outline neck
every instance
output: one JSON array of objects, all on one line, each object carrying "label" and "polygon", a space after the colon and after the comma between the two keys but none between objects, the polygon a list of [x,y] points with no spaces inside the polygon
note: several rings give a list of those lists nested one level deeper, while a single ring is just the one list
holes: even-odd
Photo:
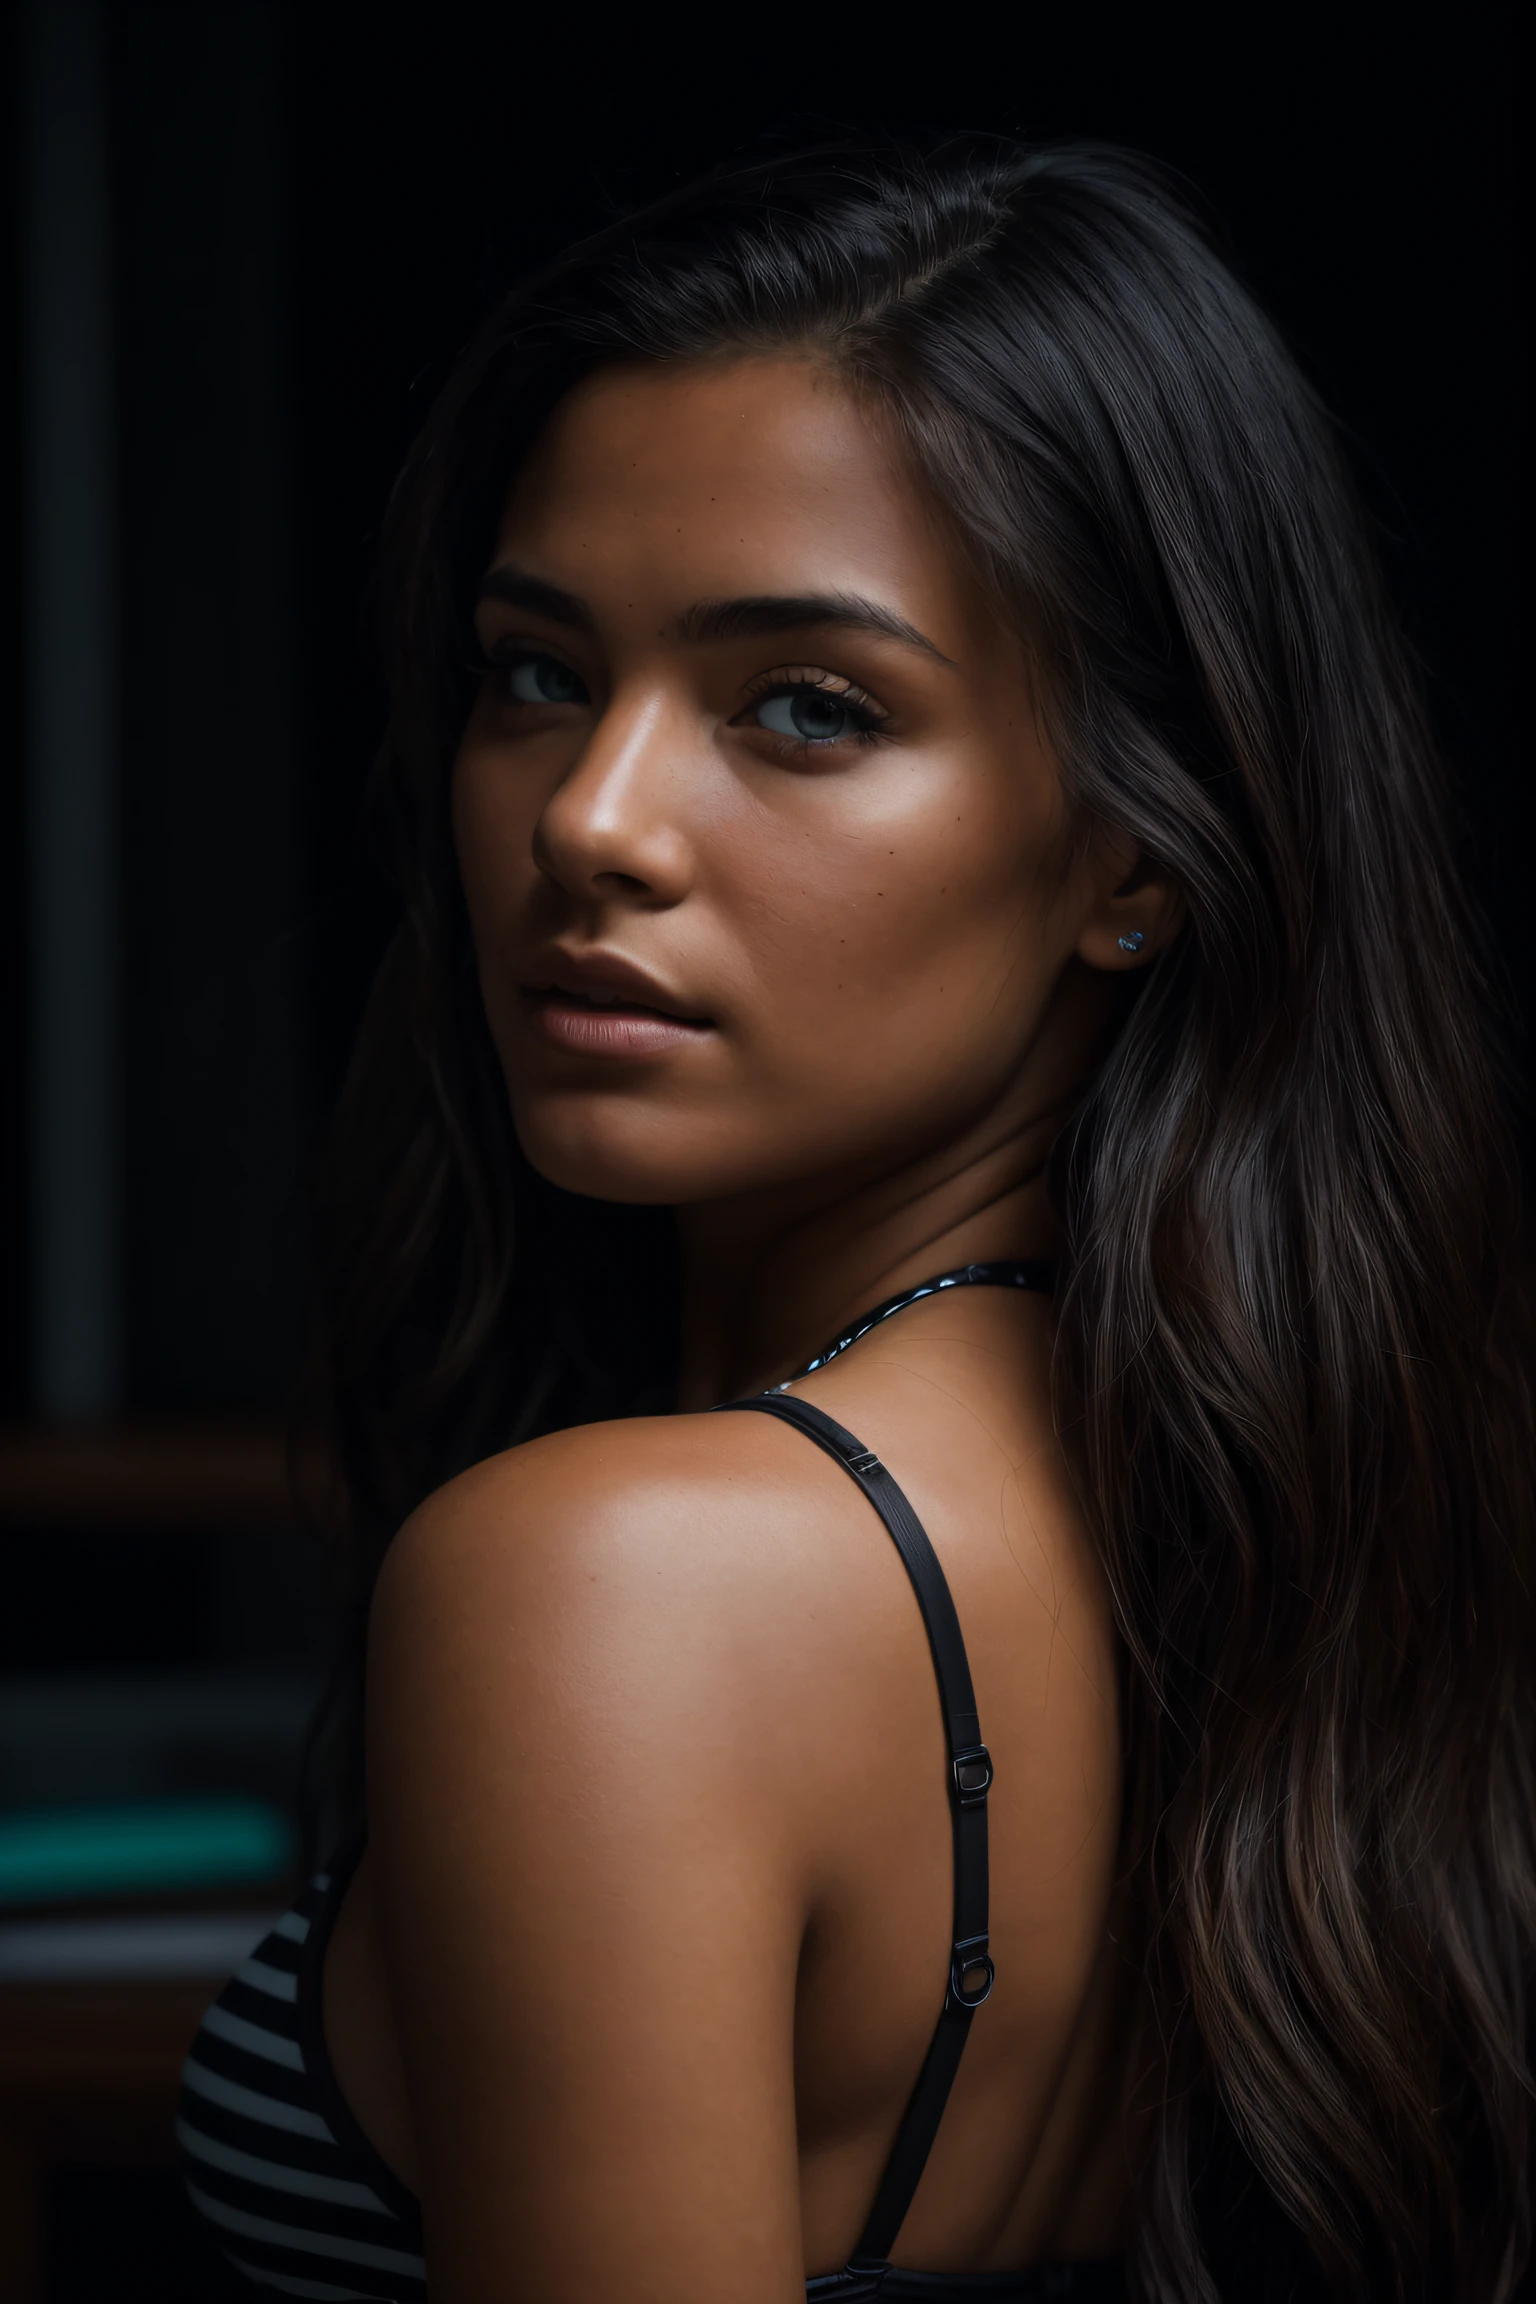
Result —
[{"label": "neck", "polygon": [[786,1380],[844,1327],[882,1299],[965,1263],[1053,1256],[1057,1234],[1045,1187],[1045,1160],[1076,1098],[1018,1115],[993,1114],[961,1140],[915,1155],[897,1166],[681,1209],[678,1220],[683,1257],[683,1317],[679,1408],[694,1411]]}]

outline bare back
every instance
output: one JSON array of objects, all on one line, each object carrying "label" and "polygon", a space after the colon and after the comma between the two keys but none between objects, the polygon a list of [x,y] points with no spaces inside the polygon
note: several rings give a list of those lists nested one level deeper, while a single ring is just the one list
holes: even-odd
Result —
[{"label": "bare back", "polygon": [[[923,1628],[899,1560],[858,1492],[795,1434],[756,1418],[687,1418],[574,1433],[557,1443],[565,1514],[574,1500],[573,1451],[595,1460],[616,1529],[668,1522],[645,1577],[671,1619],[648,1695],[665,1711],[709,1701],[669,1730],[754,1756],[740,1816],[720,1815],[720,1854],[686,1847],[658,1881],[637,1880],[624,1828],[594,1814],[595,1880],[625,1878],[629,1937],[652,1902],[676,1955],[648,2025],[649,2119],[687,2158],[705,2092],[716,2137],[730,2138],[737,2092],[761,2088],[748,2044],[732,2078],[657,2047],[651,2033],[689,2038],[742,2019],[744,2000],[790,2015],[794,2201],[778,2203],[809,2275],[842,2262],[855,2240],[931,2032],[949,1957],[951,1866],[942,1736]],[[978,2270],[1109,2253],[1117,2244],[1125,2178],[1120,2118],[1120,1981],[1109,1928],[1120,1797],[1115,1644],[1107,1597],[1073,1505],[1048,1420],[1046,1306],[981,1290],[918,1305],[796,1388],[858,1434],[890,1465],[929,1531],[959,1611],[995,1772],[991,1830],[996,1989],[976,2023],[929,2167],[892,2255],[901,2263]],[[365,1864],[343,1909],[326,1968],[324,2023],[339,2081],[364,2127],[405,2180],[433,2194],[416,2129],[430,2071],[411,2071],[410,2032],[457,2034],[453,1977],[480,1972],[475,1915],[444,1916],[441,1896],[403,1897],[387,1852],[383,1882]],[[471,1477],[447,1542],[407,1541],[412,1621],[436,1604],[443,1549],[471,1562],[477,1624],[496,1613],[498,1485],[524,1468],[509,1458]],[[481,2143],[487,2125],[516,2153],[518,2084],[508,2073],[503,2092],[464,2075]],[[568,2052],[600,2068],[617,2046],[598,1991],[572,2024]],[[576,2127],[563,2149],[583,2165],[561,2177],[601,2196],[605,2176]],[[645,1654],[651,1635],[604,1613],[598,1646]],[[763,1909],[731,1941],[704,1917],[751,1894]],[[689,1658],[725,1647],[737,1668],[690,1690]],[[601,1536],[586,1568],[587,1590],[611,1573]],[[669,2157],[659,2141],[645,2155],[664,2187]],[[498,1870],[493,1818],[482,1818],[489,1870]],[[526,1609],[529,1561],[514,1578]],[[480,1919],[495,1925],[495,1886]]]}]

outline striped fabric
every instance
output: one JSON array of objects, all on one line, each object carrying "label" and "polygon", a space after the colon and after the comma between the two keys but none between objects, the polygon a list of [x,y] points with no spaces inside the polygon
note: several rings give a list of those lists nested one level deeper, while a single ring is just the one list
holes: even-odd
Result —
[{"label": "striped fabric", "polygon": [[344,1881],[323,1873],[239,1969],[207,2013],[184,2068],[177,2130],[188,2193],[228,2258],[257,2284],[285,2296],[327,2300],[380,2299],[416,2304],[426,2296],[419,2210],[414,2198],[391,2175],[361,2133],[335,2086],[319,2031],[322,1942]]},{"label": "striped fabric", "polygon": [[[329,1930],[352,1867],[343,1861],[321,1876],[242,1965],[206,2015],[184,2070],[178,2126],[184,2176],[192,2199],[229,2260],[267,2293],[339,2304],[425,2304],[420,2205],[384,2164],[347,2107],[330,2067],[321,2027],[321,1968]],[[888,2266],[873,2278],[847,2269],[808,2280],[807,2304],[966,2304],[1127,2304],[1123,2270],[1118,2262],[1039,2265],[1017,2273],[932,2274]]]}]

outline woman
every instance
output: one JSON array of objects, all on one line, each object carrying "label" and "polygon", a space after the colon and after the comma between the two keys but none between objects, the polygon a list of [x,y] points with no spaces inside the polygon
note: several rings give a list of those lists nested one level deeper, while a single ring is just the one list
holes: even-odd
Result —
[{"label": "woman", "polygon": [[1326,422],[1175,190],[1123,155],[961,144],[935,153],[825,151],[724,174],[585,244],[508,302],[450,382],[397,492],[384,568],[394,712],[380,770],[405,908],[366,1023],[344,1115],[327,1363],[367,1648],[366,1805],[355,1761],[350,1846],[212,2010],[189,2065],[182,2129],[192,2190],[232,2257],[284,2294],[473,2300],[1106,2297],[1513,2295],[1529,2256],[1532,1914],[1528,1412],[1512,1342],[1515,1204],[1426,729]]}]

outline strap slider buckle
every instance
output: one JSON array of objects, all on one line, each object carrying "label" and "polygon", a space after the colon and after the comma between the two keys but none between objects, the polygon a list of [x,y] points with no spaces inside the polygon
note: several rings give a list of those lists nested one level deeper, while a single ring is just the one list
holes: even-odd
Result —
[{"label": "strap slider buckle", "polygon": [[963,1809],[984,1806],[994,1775],[990,1755],[984,1744],[977,1744],[955,1753],[952,1762],[952,1773],[958,1805]]},{"label": "strap slider buckle", "polygon": [[880,1459],[872,1451],[864,1450],[845,1459],[850,1469],[857,1474],[867,1475],[883,1469]]},{"label": "strap slider buckle", "polygon": [[972,2010],[980,2006],[989,1996],[995,1980],[995,1968],[987,1950],[989,1939],[985,1933],[953,1943],[950,1982],[951,1997],[962,2008]]}]

